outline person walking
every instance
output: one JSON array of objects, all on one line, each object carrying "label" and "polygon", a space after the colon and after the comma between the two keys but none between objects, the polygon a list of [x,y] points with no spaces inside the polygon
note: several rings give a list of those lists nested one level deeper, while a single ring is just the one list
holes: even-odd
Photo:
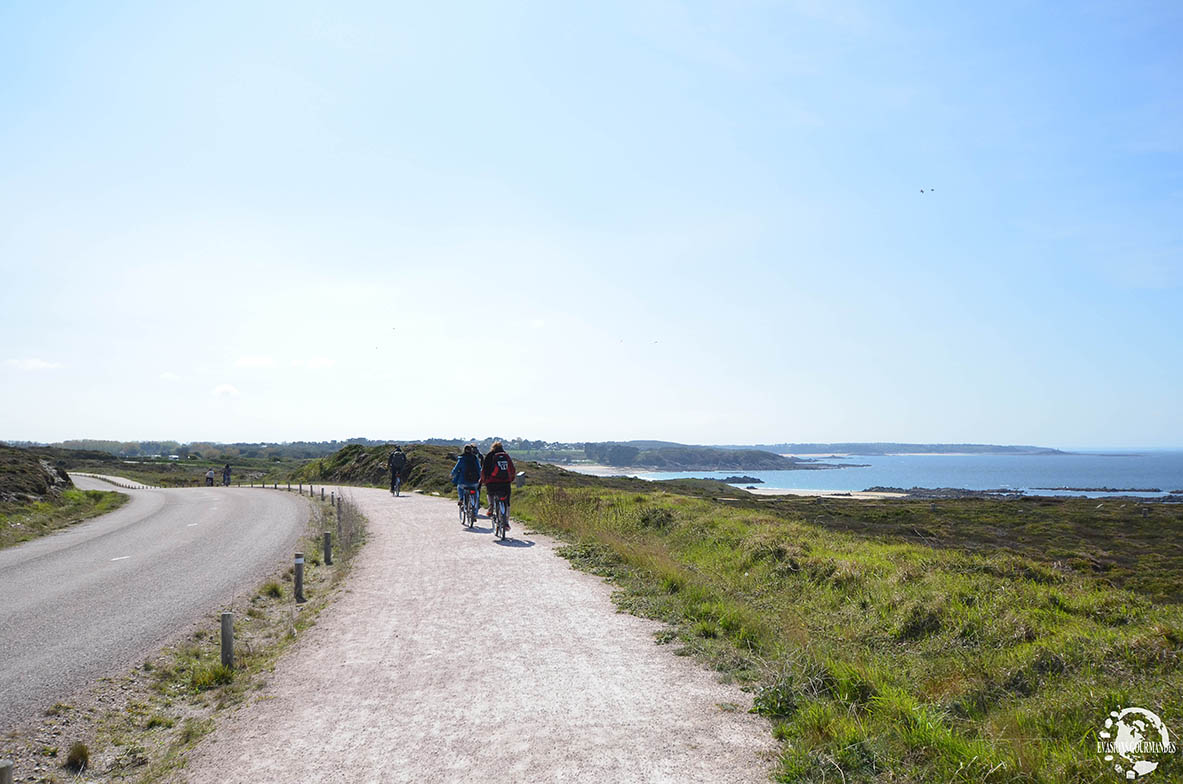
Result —
[{"label": "person walking", "polygon": [[[502,442],[497,441],[492,444],[489,452],[484,458],[482,470],[482,483],[487,487],[491,510],[495,505],[497,500],[504,499],[508,516],[508,509],[512,483],[516,475],[516,469],[510,456],[505,452]],[[506,530],[510,530],[507,518],[506,523]]]},{"label": "person walking", "polygon": [[231,468],[230,464],[226,464],[222,471],[222,480],[224,486],[229,487],[231,479]]},{"label": "person walking", "polygon": [[404,473],[407,465],[407,459],[400,446],[395,445],[388,458],[388,465],[391,475],[391,492],[398,497]]}]

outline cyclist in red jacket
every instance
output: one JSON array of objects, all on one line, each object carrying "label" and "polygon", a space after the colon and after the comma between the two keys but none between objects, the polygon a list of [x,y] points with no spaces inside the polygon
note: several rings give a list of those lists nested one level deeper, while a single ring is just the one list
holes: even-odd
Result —
[{"label": "cyclist in red jacket", "polygon": [[508,510],[512,483],[516,475],[516,469],[512,460],[504,450],[502,442],[498,441],[493,443],[488,454],[484,457],[482,472],[482,483],[487,487],[491,508],[495,498],[504,498]]}]

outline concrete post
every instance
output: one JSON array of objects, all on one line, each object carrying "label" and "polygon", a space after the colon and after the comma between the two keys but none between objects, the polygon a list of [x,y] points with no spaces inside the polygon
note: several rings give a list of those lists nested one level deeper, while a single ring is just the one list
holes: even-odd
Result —
[{"label": "concrete post", "polygon": [[1147,518],[1149,517],[1150,511],[1149,507],[1144,506],[1142,509],[1142,516],[1143,518]]},{"label": "concrete post", "polygon": [[13,763],[9,760],[0,760],[0,784],[13,784]]},{"label": "concrete post", "polygon": [[935,503],[931,503],[930,506],[930,511],[934,513],[937,511],[937,507]]},{"label": "concrete post", "polygon": [[522,487],[526,482],[526,475],[525,472],[517,474],[515,481],[515,485],[518,487]]},{"label": "concrete post", "polygon": [[295,589],[295,602],[302,603],[306,601],[303,592],[304,566],[305,561],[303,553],[295,553],[294,575]]},{"label": "concrete post", "polygon": [[332,550],[331,537],[332,535],[330,531],[324,531],[323,536],[324,562],[327,565],[332,565]]},{"label": "concrete post", "polygon": [[233,612],[223,612],[221,615],[221,661],[222,665],[233,670],[234,665],[233,642]]}]

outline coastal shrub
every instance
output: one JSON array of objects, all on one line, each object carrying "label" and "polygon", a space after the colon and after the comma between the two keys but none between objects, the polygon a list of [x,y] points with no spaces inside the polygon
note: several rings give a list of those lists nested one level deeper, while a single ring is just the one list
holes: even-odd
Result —
[{"label": "coastal shrub", "polygon": [[638,519],[639,525],[645,528],[650,528],[663,529],[668,527],[674,522],[674,516],[671,510],[661,507],[655,507],[649,506],[642,509],[639,514]]},{"label": "coastal shrub", "polygon": [[82,772],[89,766],[89,750],[86,744],[79,742],[75,742],[70,748],[67,757],[65,766],[69,769],[78,773]]}]

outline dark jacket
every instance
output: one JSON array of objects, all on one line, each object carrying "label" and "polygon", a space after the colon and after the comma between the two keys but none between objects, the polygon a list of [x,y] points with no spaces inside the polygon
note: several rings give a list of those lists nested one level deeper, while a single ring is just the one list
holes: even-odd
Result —
[{"label": "dark jacket", "polygon": [[[451,480],[454,485],[478,485],[482,476],[482,466],[480,461],[475,454],[466,454],[460,456],[451,473]],[[475,477],[471,479],[465,478],[470,468]]]},{"label": "dark jacket", "polygon": [[[482,482],[487,485],[507,485],[511,483],[516,471],[513,461],[505,451],[491,452],[484,458],[482,473]],[[492,479],[491,477],[500,460],[506,463],[502,467],[501,474],[504,478]]]},{"label": "dark jacket", "polygon": [[388,458],[388,469],[394,473],[401,473],[405,468],[407,464],[407,458],[403,452],[396,450],[391,453]]}]

